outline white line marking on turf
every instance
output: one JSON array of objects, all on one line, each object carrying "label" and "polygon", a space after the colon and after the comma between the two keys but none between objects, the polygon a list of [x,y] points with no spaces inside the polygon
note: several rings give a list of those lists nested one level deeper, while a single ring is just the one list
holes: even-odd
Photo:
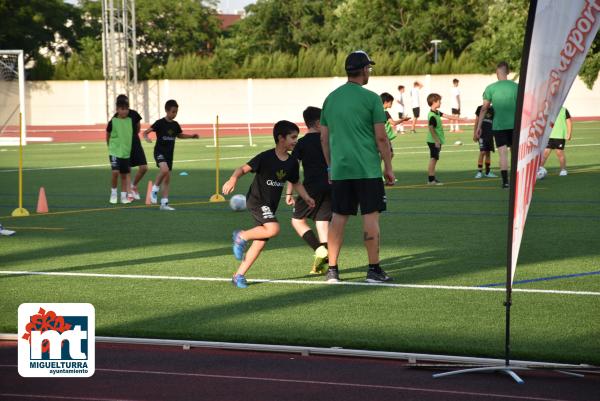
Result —
[{"label": "white line marking on turf", "polygon": [[[403,284],[383,283],[376,284],[363,282],[345,281],[334,283],[328,283],[323,281],[272,279],[247,279],[251,283],[286,284],[321,285],[369,286],[375,286],[397,288],[430,289],[449,290],[475,291],[504,292],[505,288],[491,287],[458,286],[448,285]],[[230,278],[211,277],[181,276],[144,275],[122,274],[90,273],[64,272],[17,271],[9,271],[1,270],[0,274],[9,275],[31,275],[54,276],[108,278],[146,279],[159,280],[199,281],[218,282],[231,282]],[[513,288],[513,292],[571,295],[581,295],[600,296],[600,292],[532,289],[517,289]]]},{"label": "white line marking on turf", "polygon": [[[509,395],[494,393],[486,393],[450,390],[426,388],[401,386],[339,382],[280,378],[270,377],[230,375],[198,373],[129,369],[119,369],[95,368],[96,371],[111,373],[139,374],[165,376],[195,377],[199,378],[233,380],[242,380],[260,382],[269,382],[314,385],[344,387],[368,389],[404,391],[471,396],[482,398],[488,397],[493,398],[502,398],[537,401],[566,401],[560,399],[530,396]],[[70,399],[97,400],[102,400],[104,399],[88,398],[55,397],[51,396],[49,398]],[[16,367],[16,365],[0,365],[0,367]],[[6,394],[7,397],[15,394]]]}]

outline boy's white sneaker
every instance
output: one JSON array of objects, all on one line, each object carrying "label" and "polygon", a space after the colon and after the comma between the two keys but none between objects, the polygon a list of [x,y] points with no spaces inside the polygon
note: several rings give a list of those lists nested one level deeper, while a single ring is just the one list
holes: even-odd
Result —
[{"label": "boy's white sneaker", "polygon": [[478,179],[483,177],[483,173],[480,171],[478,171],[475,176],[474,178]]},{"label": "boy's white sneaker", "polygon": [[161,204],[160,209],[162,211],[173,211],[176,209],[172,207],[171,207],[167,204]]},{"label": "boy's white sneaker", "polygon": [[15,231],[6,229],[0,223],[0,235],[7,236],[11,236],[15,234]]},{"label": "boy's white sneaker", "polygon": [[157,195],[158,197],[158,192],[151,191],[150,200],[151,204],[157,204],[158,202]]},{"label": "boy's white sneaker", "polygon": [[110,204],[117,204],[118,198],[116,193],[111,193],[110,199],[109,200]]},{"label": "boy's white sneaker", "polygon": [[140,200],[141,198],[139,193],[137,189],[137,188],[132,186],[131,189],[131,196],[132,196],[134,200]]},{"label": "boy's white sneaker", "polygon": [[121,204],[128,204],[132,203],[132,199],[131,201],[130,197],[121,197]]},{"label": "boy's white sneaker", "polygon": [[562,169],[559,174],[559,176],[567,176],[568,174],[567,170],[566,169]]}]

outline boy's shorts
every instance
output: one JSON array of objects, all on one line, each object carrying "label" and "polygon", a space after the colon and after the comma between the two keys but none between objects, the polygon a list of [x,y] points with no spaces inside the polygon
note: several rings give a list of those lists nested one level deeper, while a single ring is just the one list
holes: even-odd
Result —
[{"label": "boy's shorts", "polygon": [[160,167],[160,163],[165,162],[167,163],[170,172],[172,169],[172,163],[173,165],[172,155],[169,155],[164,152],[160,151],[159,149],[155,149],[154,152],[154,157],[157,167]]},{"label": "boy's shorts", "polygon": [[512,128],[507,130],[494,130],[493,133],[494,138],[496,143],[496,147],[499,148],[502,146],[512,147],[512,140],[513,132]]},{"label": "boy's shorts", "polygon": [[405,114],[404,112],[400,112],[398,113],[399,119],[403,119],[405,118]]},{"label": "boy's shorts", "polygon": [[111,169],[114,171],[118,171],[122,174],[126,174],[130,173],[130,168],[129,159],[123,158],[119,158],[115,156],[109,155],[109,161],[111,165]]},{"label": "boy's shorts", "polygon": [[132,148],[130,156],[130,166],[133,167],[144,165],[147,165],[147,160],[144,151],[140,142],[138,141],[132,141]]},{"label": "boy's shorts", "polygon": [[300,196],[297,197],[295,203],[293,210],[293,219],[300,219],[309,218],[315,221],[330,221],[332,216],[331,192],[327,191],[316,195],[311,195],[315,201],[315,207],[311,209]]},{"label": "boy's shorts", "polygon": [[342,215],[356,215],[360,205],[361,215],[369,214],[375,212],[382,212],[386,210],[386,196],[382,177],[376,178],[354,179],[332,181],[332,212]]},{"label": "boy's shorts", "polygon": [[420,116],[420,107],[417,107],[412,109],[413,111],[413,117],[415,118],[419,118]]},{"label": "boy's shorts", "polygon": [[427,142],[428,145],[430,150],[430,158],[432,158],[436,160],[439,160],[439,156],[441,151],[442,145],[438,148],[434,145],[436,144],[434,143]]},{"label": "boy's shorts", "polygon": [[481,135],[479,139],[479,150],[482,152],[495,152],[494,141],[493,137],[490,133],[486,135]]},{"label": "boy's shorts", "polygon": [[565,147],[566,142],[565,139],[550,138],[548,142],[547,147],[549,149],[556,149],[563,150]]},{"label": "boy's shorts", "polygon": [[251,214],[255,222],[255,226],[263,225],[266,223],[278,223],[278,220],[273,212],[269,206],[263,205],[258,206],[249,205],[248,210]]},{"label": "boy's shorts", "polygon": [[458,108],[459,109],[455,108],[452,108],[451,111],[453,115],[460,115],[460,109]]}]

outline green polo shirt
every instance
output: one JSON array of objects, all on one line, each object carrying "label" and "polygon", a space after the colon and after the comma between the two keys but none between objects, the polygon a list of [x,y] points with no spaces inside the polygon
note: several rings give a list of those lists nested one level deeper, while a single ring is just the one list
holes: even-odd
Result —
[{"label": "green polo shirt", "polygon": [[500,80],[488,86],[487,86],[483,94],[483,99],[490,101],[494,109],[494,115],[492,127],[493,131],[514,129],[518,88],[518,84],[510,80]]},{"label": "green polo shirt", "polygon": [[323,105],[320,124],[328,128],[329,136],[331,179],[336,180],[375,178],[381,178],[381,157],[378,150],[375,137],[374,124],[386,122],[386,117],[380,96],[373,92],[357,84],[348,82],[335,90],[328,95]]}]

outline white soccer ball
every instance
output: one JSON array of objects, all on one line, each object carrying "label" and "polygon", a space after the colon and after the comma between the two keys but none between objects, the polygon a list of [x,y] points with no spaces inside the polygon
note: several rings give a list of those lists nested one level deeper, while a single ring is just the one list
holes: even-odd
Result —
[{"label": "white soccer ball", "polygon": [[540,166],[538,169],[537,174],[537,180],[541,180],[545,178],[546,177],[548,173],[546,169],[544,167]]},{"label": "white soccer ball", "polygon": [[229,202],[230,206],[233,211],[241,211],[246,209],[246,198],[244,195],[240,194],[235,194],[237,195],[232,196]]},{"label": "white soccer ball", "polygon": [[461,146],[463,143],[460,141],[456,141],[455,140],[454,145],[458,146]]}]

